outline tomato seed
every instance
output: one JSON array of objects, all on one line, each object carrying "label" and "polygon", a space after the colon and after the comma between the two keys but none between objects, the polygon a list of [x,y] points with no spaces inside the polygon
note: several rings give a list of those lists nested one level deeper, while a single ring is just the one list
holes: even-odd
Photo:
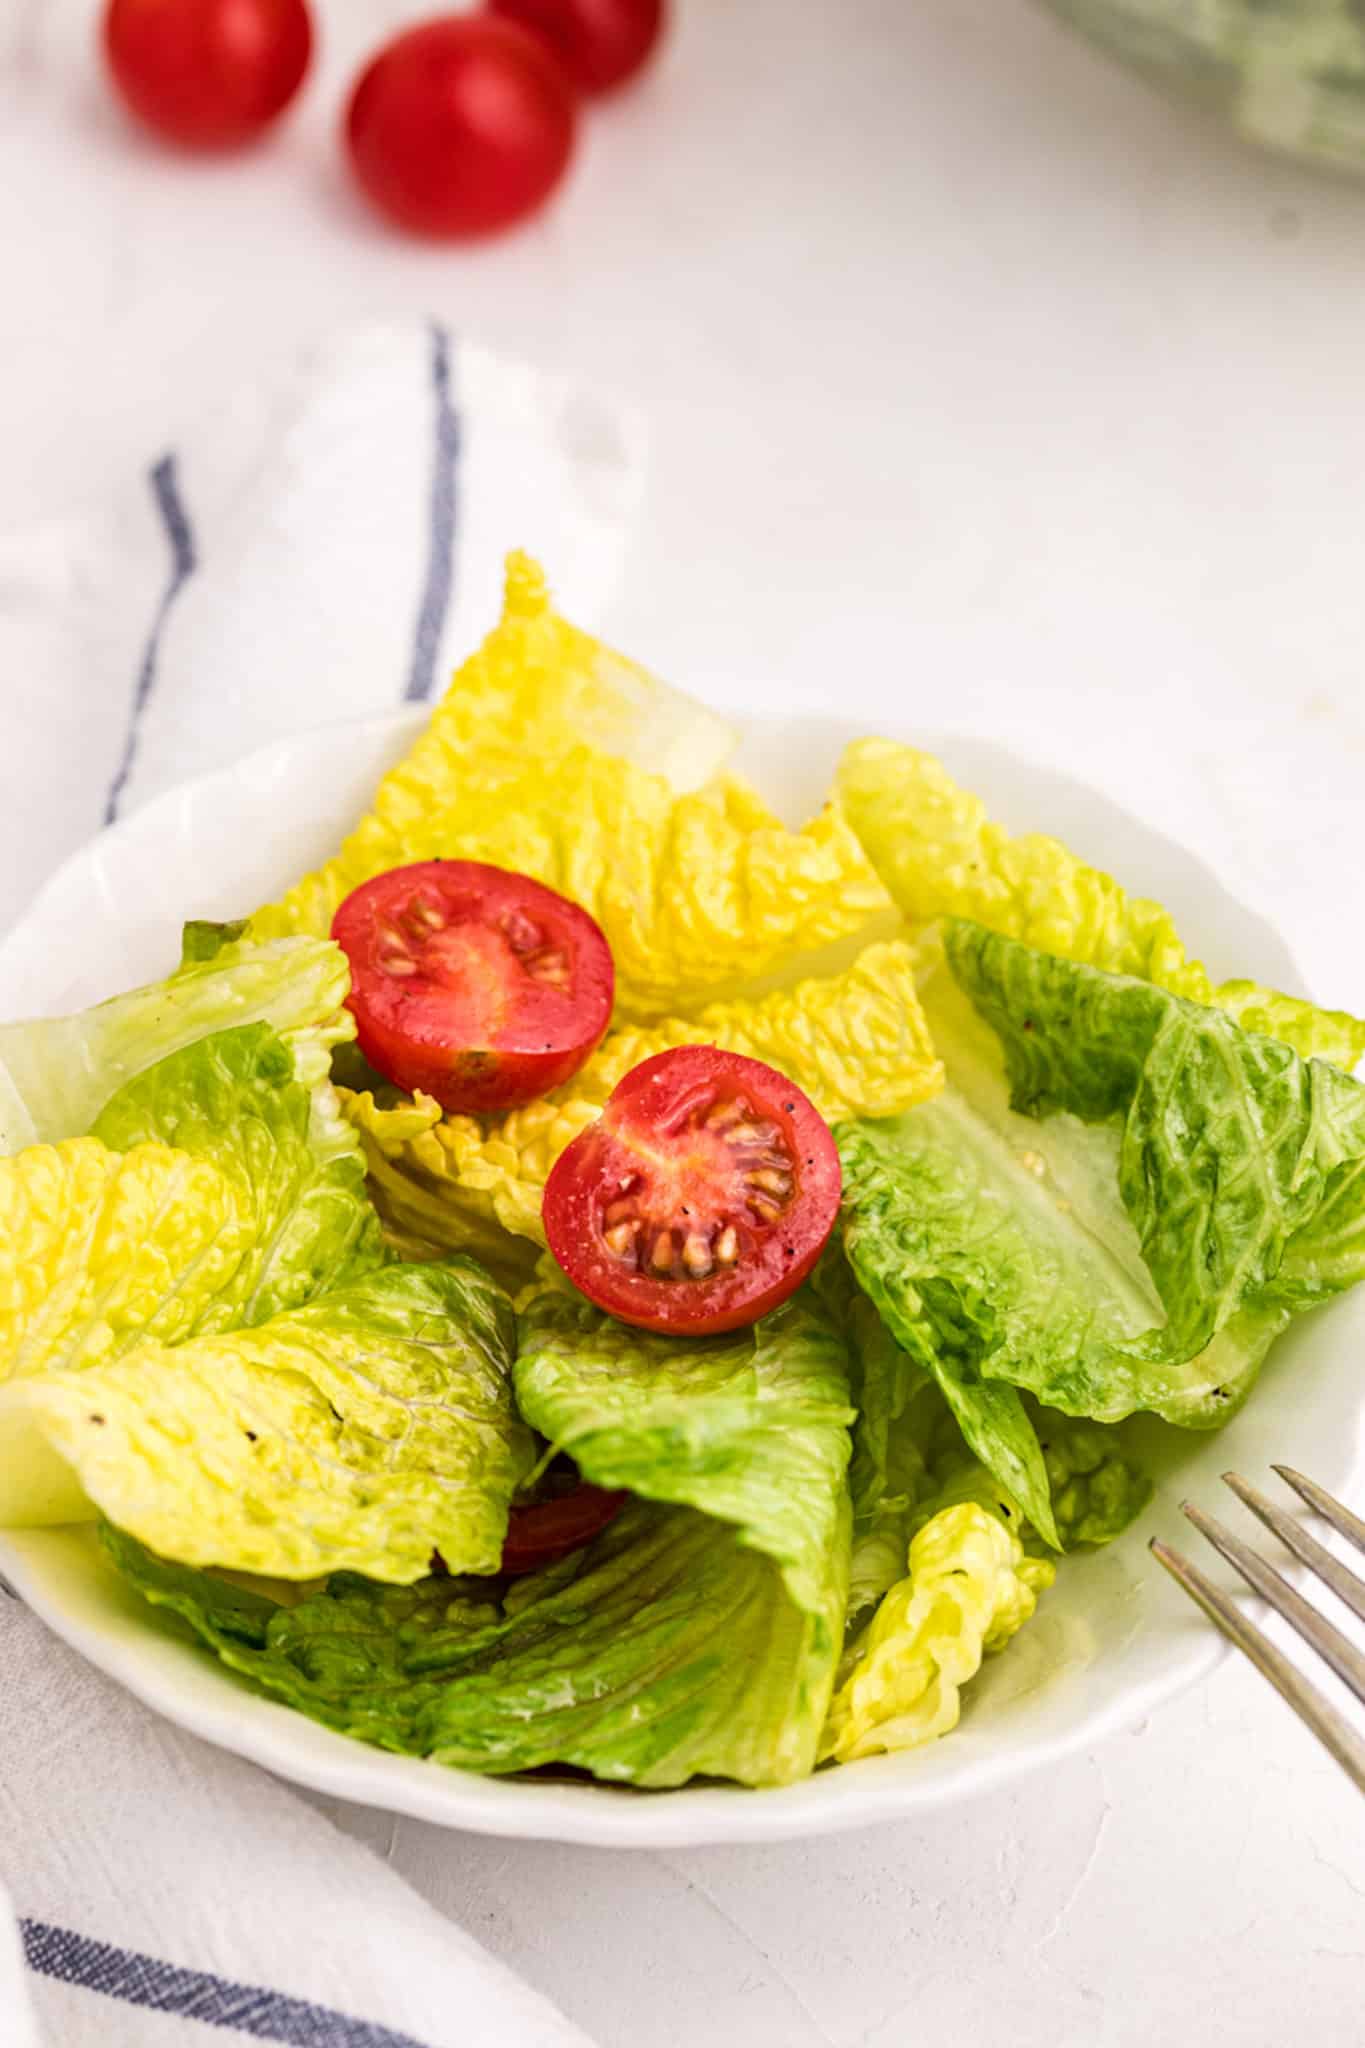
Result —
[{"label": "tomato seed", "polygon": [[704,1278],[712,1272],[714,1262],[706,1239],[698,1234],[688,1235],[683,1251],[683,1263],[688,1273],[694,1278]]}]

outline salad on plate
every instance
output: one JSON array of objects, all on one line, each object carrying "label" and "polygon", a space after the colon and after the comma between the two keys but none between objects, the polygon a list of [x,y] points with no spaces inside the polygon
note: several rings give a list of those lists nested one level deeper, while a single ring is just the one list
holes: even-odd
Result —
[{"label": "salad on plate", "polygon": [[726,766],[736,738],[724,722],[560,619],[534,563],[511,558],[504,615],[332,859],[235,923],[186,923],[172,972],[78,1015],[0,1025],[0,1526],[90,1521],[127,1586],[251,1687],[338,1731],[390,1750],[492,1775],[551,1768],[647,1789],[705,1778],[767,1786],[948,1735],[985,1657],[1005,1652],[1074,1552],[1115,1539],[1145,1508],[1153,1432],[1214,1430],[1236,1413],[1286,1325],[1365,1276],[1365,1023],[1243,980],[1214,985],[1164,912],[1046,836],[1012,837],[927,753],[873,737],[846,749],[818,815],[791,831]]}]

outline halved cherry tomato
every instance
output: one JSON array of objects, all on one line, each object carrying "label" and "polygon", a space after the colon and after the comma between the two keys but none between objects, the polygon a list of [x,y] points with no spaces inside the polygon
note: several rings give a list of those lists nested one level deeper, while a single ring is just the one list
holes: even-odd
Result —
[{"label": "halved cherry tomato", "polygon": [[763,1063],[704,1044],[656,1054],[629,1072],[612,1094],[601,1117],[566,1148],[547,1179],[542,1211],[549,1247],[570,1280],[597,1305],[627,1323],[681,1335],[720,1332],[751,1323],[786,1299],[812,1268],[833,1228],[841,1197],[841,1167],[832,1134],[812,1104],[787,1078]]},{"label": "halved cherry tomato", "polygon": [[371,1065],[405,1091],[424,1090],[452,1112],[482,1113],[506,1109],[533,1099],[571,1077],[597,1046],[609,1024],[614,996],[614,969],[609,946],[595,921],[576,904],[528,877],[481,863],[435,860],[389,871],[362,885],[342,902],[333,920],[332,935],[348,955],[353,981],[348,1003],[356,1018],[359,1048]]},{"label": "halved cherry tomato", "polygon": [[540,1569],[588,1543],[616,1517],[628,1497],[625,1492],[607,1491],[581,1481],[571,1493],[511,1509],[501,1568],[507,1575],[521,1575]]}]

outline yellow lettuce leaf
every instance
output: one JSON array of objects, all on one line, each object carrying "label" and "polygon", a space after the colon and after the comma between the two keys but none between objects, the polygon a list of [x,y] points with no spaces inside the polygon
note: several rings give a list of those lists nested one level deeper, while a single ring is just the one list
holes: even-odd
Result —
[{"label": "yellow lettuce leaf", "polygon": [[965,918],[1035,948],[1110,972],[1147,979],[1189,1000],[1226,1008],[1247,1028],[1281,1039],[1299,1051],[1353,1067],[1365,1050],[1365,1021],[1242,981],[1213,985],[1202,963],[1189,957],[1170,916],[1157,902],[1129,895],[1110,875],[1087,865],[1058,841],[1037,832],[1013,837],[990,818],[982,800],[958,786],[938,759],[904,744],[870,738],[848,747],[837,771],[836,790],[841,807],[898,907],[914,924],[947,916]]},{"label": "yellow lettuce leaf", "polygon": [[145,1335],[174,1344],[193,1329],[207,1302],[224,1290],[255,1241],[255,1222],[241,1185],[208,1160],[148,1142],[117,1154],[92,1136],[32,1147],[0,1161],[0,1382],[58,1368],[86,1368],[113,1357]]},{"label": "yellow lettuce leaf", "polygon": [[510,1383],[516,1326],[509,1305],[483,1271],[465,1260],[430,1266],[394,1264],[253,1328],[190,1339],[171,1349],[150,1340],[106,1363],[14,1381],[0,1390],[0,1524],[69,1519],[95,1509],[164,1558],[296,1580],[344,1569],[403,1584],[427,1576],[436,1548],[452,1573],[498,1569],[512,1495],[534,1460],[532,1437],[515,1413]]},{"label": "yellow lettuce leaf", "polygon": [[601,1111],[617,1083],[642,1060],[677,1045],[708,1042],[770,1063],[802,1087],[826,1119],[892,1115],[939,1092],[944,1078],[915,994],[915,952],[906,942],[890,941],[868,947],[843,974],[705,1008],[695,1019],[616,1028],[570,1083],[498,1119],[448,1116],[428,1097],[382,1109],[369,1094],[343,1095],[343,1106],[362,1136],[375,1202],[395,1243],[428,1253],[446,1248],[487,1252],[500,1228],[543,1245],[540,1207],[545,1181],[558,1155]]},{"label": "yellow lettuce leaf", "polygon": [[962,1688],[978,1673],[985,1653],[1001,1648],[1034,1613],[1038,1593],[1052,1583],[1056,1572],[1050,1562],[1025,1556],[1017,1535],[998,1517],[974,1502],[944,1508],[925,1525],[909,1544],[909,1575],[886,1593],[866,1631],[853,1647],[848,1669],[832,1700],[820,1747],[821,1759],[847,1760],[919,1745],[950,1731],[958,1723]]},{"label": "yellow lettuce leaf", "polygon": [[372,809],[333,859],[252,920],[253,938],[299,931],[326,933],[340,900],[361,882],[395,866],[435,857],[478,859],[532,875],[583,905],[600,923],[613,949],[622,1013],[646,1017],[692,1006],[733,985],[766,975],[859,931],[890,909],[887,895],[843,816],[829,806],[802,832],[789,832],[743,783],[716,776],[734,736],[713,714],[663,686],[557,616],[536,565],[515,555],[509,561],[504,619],[456,676],[421,740],[380,784]]}]

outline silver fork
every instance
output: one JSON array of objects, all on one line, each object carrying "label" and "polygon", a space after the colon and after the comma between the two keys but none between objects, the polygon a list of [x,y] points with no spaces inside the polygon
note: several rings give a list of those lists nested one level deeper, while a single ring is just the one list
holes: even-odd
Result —
[{"label": "silver fork", "polygon": [[[1238,1606],[1187,1559],[1158,1538],[1152,1538],[1148,1548],[1223,1634],[1248,1656],[1345,1770],[1359,1790],[1365,1793],[1365,1739],[1242,1612]],[[1324,1660],[1357,1698],[1365,1703],[1365,1654],[1257,1553],[1193,1503],[1185,1501],[1181,1511],[1256,1591]],[[1221,1476],[1234,1493],[1360,1620],[1365,1621],[1365,1584],[1299,1523],[1267,1499],[1234,1471]],[[1310,1508],[1365,1554],[1365,1522],[1314,1482],[1287,1465],[1271,1468]]]}]

